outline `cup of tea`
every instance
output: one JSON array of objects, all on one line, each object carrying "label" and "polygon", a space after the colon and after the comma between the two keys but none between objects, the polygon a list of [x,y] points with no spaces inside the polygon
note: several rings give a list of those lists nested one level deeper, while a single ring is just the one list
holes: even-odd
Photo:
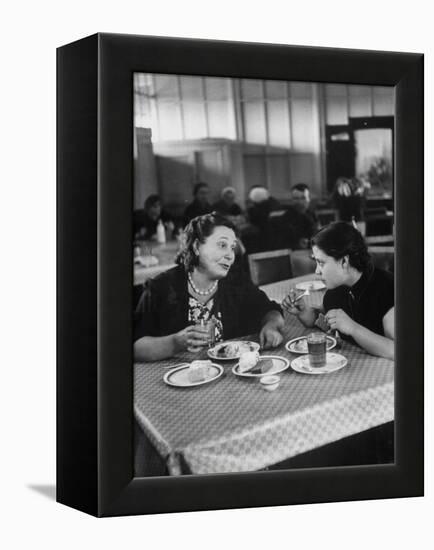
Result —
[{"label": "cup of tea", "polygon": [[321,332],[312,332],[307,337],[307,342],[310,365],[313,368],[323,367],[326,363],[326,343],[327,341],[326,334]]}]

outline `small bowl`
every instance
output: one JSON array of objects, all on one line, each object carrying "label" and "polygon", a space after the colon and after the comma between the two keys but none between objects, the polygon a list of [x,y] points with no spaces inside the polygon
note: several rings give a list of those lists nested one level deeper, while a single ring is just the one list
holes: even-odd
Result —
[{"label": "small bowl", "polygon": [[279,385],[280,381],[280,376],[276,375],[267,375],[260,378],[260,383],[263,388],[267,391],[272,391],[276,390]]}]

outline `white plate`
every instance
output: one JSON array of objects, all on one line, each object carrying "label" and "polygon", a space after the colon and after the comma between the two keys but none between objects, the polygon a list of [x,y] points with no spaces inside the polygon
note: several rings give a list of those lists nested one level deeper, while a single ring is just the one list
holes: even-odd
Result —
[{"label": "white plate", "polygon": [[310,280],[312,281],[307,281],[301,282],[296,284],[296,289],[306,291],[304,290],[315,291],[321,290],[325,288],[326,288],[326,286],[323,281],[319,280]]},{"label": "white plate", "polygon": [[[239,359],[242,353],[250,351],[255,351],[259,350],[260,346],[258,343],[247,341],[229,341],[225,342],[221,342],[216,345],[208,350],[208,355],[211,359],[218,360],[232,360]],[[234,352],[227,356],[221,356],[217,352],[226,346],[233,346],[234,348]],[[235,347],[238,347],[237,351],[235,351]]]},{"label": "white plate", "polygon": [[303,355],[298,357],[291,362],[291,368],[297,372],[304,374],[326,374],[334,372],[346,366],[348,361],[344,356],[336,353],[326,353],[326,364],[322,367],[317,367],[313,368],[310,366],[309,355]]},{"label": "white plate", "polygon": [[[299,354],[308,354],[307,340],[307,336],[300,336],[302,337],[295,338],[287,342],[285,346],[288,351],[292,353]],[[326,335],[327,341],[327,351],[329,351],[336,346],[336,339],[331,336]]]},{"label": "white plate", "polygon": [[[250,371],[244,372],[239,372],[239,362],[232,368],[232,372],[237,376],[251,378],[259,378],[266,375],[274,375],[279,373],[285,370],[289,367],[289,363],[288,359],[280,356],[268,355],[262,355],[259,359],[258,365]],[[261,367],[261,362],[265,361],[270,361],[272,364],[262,365],[268,369],[258,372],[254,372]]]},{"label": "white plate", "polygon": [[175,368],[165,373],[163,379],[166,384],[176,387],[192,387],[209,383],[217,379],[223,374],[224,370],[222,366],[212,363],[211,364],[208,369],[208,375],[206,379],[201,381],[193,382],[189,381],[188,373],[189,363]]}]

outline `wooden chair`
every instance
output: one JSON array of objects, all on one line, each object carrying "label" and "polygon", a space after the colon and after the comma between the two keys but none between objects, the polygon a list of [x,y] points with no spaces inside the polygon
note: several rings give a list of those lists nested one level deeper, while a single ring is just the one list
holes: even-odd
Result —
[{"label": "wooden chair", "polygon": [[312,257],[312,253],[310,249],[304,250],[298,250],[294,251],[291,255],[291,268],[293,277],[297,277],[314,273],[316,268],[316,263]]},{"label": "wooden chair", "polygon": [[292,276],[290,256],[292,251],[288,248],[284,249],[260,252],[247,255],[250,274],[252,282],[257,286],[274,282],[291,278]]},{"label": "wooden chair", "polygon": [[393,246],[394,242],[394,235],[392,234],[387,234],[389,235],[385,235],[369,236],[365,237],[365,241],[368,246],[368,247],[374,245],[389,245]]}]

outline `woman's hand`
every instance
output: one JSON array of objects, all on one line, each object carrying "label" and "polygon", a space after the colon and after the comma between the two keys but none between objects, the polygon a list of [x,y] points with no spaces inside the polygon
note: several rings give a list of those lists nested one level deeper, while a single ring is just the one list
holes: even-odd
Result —
[{"label": "woman's hand", "polygon": [[203,347],[208,345],[208,331],[206,327],[198,325],[190,325],[175,334],[174,335],[175,344],[178,351],[183,351],[190,347]]},{"label": "woman's hand", "polygon": [[282,306],[285,312],[287,312],[298,317],[302,312],[306,310],[306,304],[304,298],[300,298],[297,302],[294,302],[294,298],[290,293],[283,299]]},{"label": "woman's hand", "polygon": [[304,300],[304,298],[300,298],[297,302],[293,302],[294,298],[290,294],[282,301],[282,306],[285,312],[289,313],[297,317],[302,324],[307,327],[313,327],[317,318],[320,309],[308,306]]},{"label": "woman's hand", "polygon": [[283,339],[281,332],[274,326],[270,322],[270,324],[267,323],[261,330],[259,334],[259,341],[261,348],[267,349],[268,348],[272,348],[276,347],[280,345]]},{"label": "woman's hand", "polygon": [[341,309],[332,309],[327,312],[326,317],[331,329],[340,331],[341,333],[352,336],[354,331],[358,324]]}]

